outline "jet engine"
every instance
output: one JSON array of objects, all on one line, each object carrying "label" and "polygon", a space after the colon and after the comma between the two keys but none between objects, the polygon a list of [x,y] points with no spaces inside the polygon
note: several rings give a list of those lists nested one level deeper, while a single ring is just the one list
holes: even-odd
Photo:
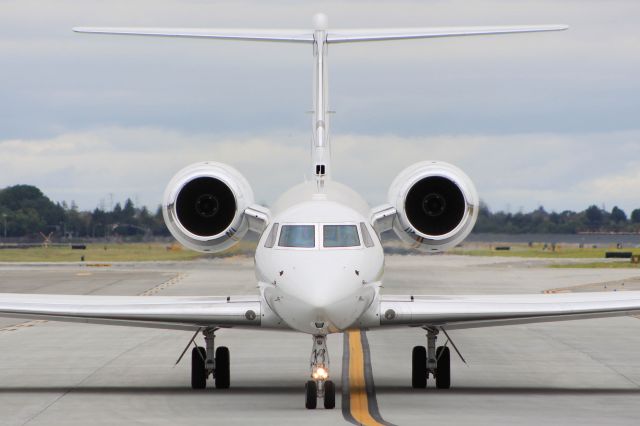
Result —
[{"label": "jet engine", "polygon": [[215,162],[201,162],[189,166],[181,170],[172,178],[165,191],[163,201],[163,214],[166,225],[174,238],[188,248],[202,252],[217,252],[227,249],[239,241],[249,231],[249,221],[245,214],[245,209],[253,203],[253,192],[247,180],[235,169],[227,165]]},{"label": "jet engine", "polygon": [[409,166],[398,175],[390,187],[388,197],[390,203],[396,209],[396,216],[393,221],[393,230],[400,239],[423,251],[438,251],[453,247],[463,241],[471,231],[477,219],[479,203],[477,192],[471,180],[463,171],[448,163],[431,161],[425,161]]}]

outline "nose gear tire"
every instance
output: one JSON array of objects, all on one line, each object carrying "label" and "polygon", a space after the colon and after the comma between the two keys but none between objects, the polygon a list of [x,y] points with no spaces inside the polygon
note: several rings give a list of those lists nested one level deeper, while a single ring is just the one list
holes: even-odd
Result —
[{"label": "nose gear tire", "polygon": [[335,408],[335,383],[329,380],[324,383],[324,409],[331,409]]},{"label": "nose gear tire", "polygon": [[317,384],[313,381],[307,381],[305,387],[305,407],[308,409],[316,409],[317,405]]}]

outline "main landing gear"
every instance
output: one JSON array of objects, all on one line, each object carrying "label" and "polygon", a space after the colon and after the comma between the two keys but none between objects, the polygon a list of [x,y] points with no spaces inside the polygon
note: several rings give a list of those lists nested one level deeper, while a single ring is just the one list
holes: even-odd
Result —
[{"label": "main landing gear", "polygon": [[215,382],[215,387],[221,389],[227,389],[230,385],[230,353],[228,347],[220,346],[214,350],[215,333],[216,329],[205,329],[203,332],[205,339],[206,348],[196,346],[192,349],[191,364],[191,384],[193,389],[205,389],[208,377],[211,375]]},{"label": "main landing gear", "polygon": [[307,381],[305,387],[305,407],[308,409],[316,409],[318,398],[323,399],[324,409],[335,409],[335,385],[333,381],[329,380],[329,356],[327,348],[325,335],[315,335],[313,338],[313,344],[310,361],[311,376],[312,380]]},{"label": "main landing gear", "polygon": [[412,354],[412,388],[425,388],[427,384],[427,380],[430,373],[435,379],[436,388],[441,389],[449,389],[451,385],[450,372],[450,351],[448,346],[440,346],[436,348],[436,341],[439,330],[435,328],[426,328],[427,334],[427,349],[423,346],[414,346]]}]

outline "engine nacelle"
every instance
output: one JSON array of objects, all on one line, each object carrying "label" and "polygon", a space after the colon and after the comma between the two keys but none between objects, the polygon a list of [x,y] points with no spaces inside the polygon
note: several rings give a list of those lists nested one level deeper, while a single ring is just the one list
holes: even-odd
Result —
[{"label": "engine nacelle", "polygon": [[432,252],[448,249],[462,242],[471,231],[477,219],[479,204],[478,194],[470,178],[458,168],[448,163],[431,161],[417,163],[403,170],[395,179],[389,189],[389,201],[396,209],[396,217],[393,223],[393,230],[400,239],[424,251]]},{"label": "engine nacelle", "polygon": [[202,162],[188,166],[177,173],[172,179],[166,188],[163,200],[163,214],[166,225],[175,239],[188,248],[202,252],[219,252],[236,244],[249,230],[248,219],[245,214],[245,209],[252,204],[254,199],[253,192],[247,180],[235,168],[216,162]]}]

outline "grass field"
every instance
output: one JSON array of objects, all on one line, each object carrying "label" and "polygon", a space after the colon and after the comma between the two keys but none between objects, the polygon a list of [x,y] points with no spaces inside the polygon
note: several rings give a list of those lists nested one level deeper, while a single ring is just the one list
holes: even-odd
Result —
[{"label": "grass field", "polygon": [[[256,241],[241,241],[238,245],[220,253],[204,255],[184,248],[177,244],[155,243],[132,243],[88,244],[86,250],[72,250],[70,246],[54,246],[47,248],[41,247],[18,249],[0,249],[0,262],[75,262],[96,263],[150,261],[174,261],[191,260],[205,257],[226,257],[236,255],[253,255]],[[528,245],[524,244],[509,244],[510,250],[495,250],[496,244],[474,243],[453,249],[447,253],[470,256],[489,256],[555,259],[593,259],[593,262],[568,263],[558,263],[551,266],[558,268],[640,268],[640,264],[634,264],[629,261],[604,262],[606,251],[630,251],[640,255],[640,249],[616,249],[615,247],[583,248],[573,245],[557,245],[554,251],[541,244]]]},{"label": "grass field", "polygon": [[172,261],[191,260],[203,257],[225,257],[243,253],[252,252],[255,242],[240,242],[239,244],[221,253],[204,255],[184,248],[176,244],[154,243],[88,244],[86,250],[72,250],[70,246],[59,246],[12,249],[0,249],[0,262],[77,262],[94,263],[138,261]]},{"label": "grass field", "polygon": [[[555,268],[636,268],[640,269],[640,264],[633,263],[629,260],[604,261],[606,252],[631,252],[635,255],[640,255],[640,248],[627,248],[617,249],[615,245],[607,247],[587,247],[581,248],[577,245],[561,244],[556,245],[555,250],[548,246],[545,249],[545,244],[534,244],[530,246],[527,244],[490,244],[474,243],[451,250],[450,253],[462,255],[475,256],[485,256],[529,258],[550,259],[594,259],[593,262],[581,262],[555,263],[549,266]],[[495,250],[499,246],[509,246],[510,250]],[[603,259],[599,261],[595,261],[597,259]]]},{"label": "grass field", "polygon": [[626,269],[631,268],[640,269],[640,263],[632,263],[629,261],[616,261],[614,262],[598,262],[576,263],[562,263],[550,265],[551,268],[595,268],[618,269],[622,268]]},{"label": "grass field", "polygon": [[[573,259],[583,259],[587,258],[600,259],[605,259],[605,252],[631,252],[640,256],[640,248],[629,248],[617,249],[615,245],[608,247],[600,247],[594,248],[590,247],[580,248],[576,245],[556,245],[555,250],[550,248],[544,249],[544,244],[534,244],[530,246],[527,244],[481,244],[475,243],[452,249],[450,253],[463,255],[476,256],[526,257],[528,258]],[[495,250],[496,246],[509,246],[511,250]]]}]

